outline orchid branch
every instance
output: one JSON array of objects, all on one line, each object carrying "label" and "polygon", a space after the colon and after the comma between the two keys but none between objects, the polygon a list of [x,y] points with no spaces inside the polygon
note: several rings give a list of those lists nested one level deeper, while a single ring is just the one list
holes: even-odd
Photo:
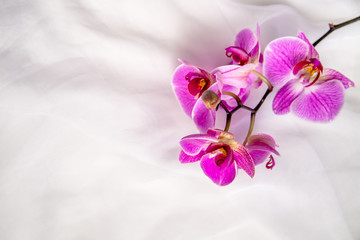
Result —
[{"label": "orchid branch", "polygon": [[338,24],[329,23],[329,30],[322,36],[316,41],[312,44],[314,47],[324,39],[331,33],[336,30],[340,28],[353,23],[359,20],[360,20],[360,16],[359,16],[355,18],[342,23]]},{"label": "orchid branch", "polygon": [[224,131],[228,131],[230,127],[232,114],[227,108],[225,104],[221,101],[218,106],[220,106],[225,110],[226,114],[226,124],[225,126]]},{"label": "orchid branch", "polygon": [[233,114],[238,110],[242,108],[251,112],[250,124],[247,135],[244,141],[243,145],[245,145],[250,137],[254,127],[256,114],[257,112],[260,108],[269,94],[270,94],[273,89],[273,87],[267,78],[260,73],[254,70],[250,71],[256,75],[266,84],[267,84],[268,88],[267,90],[255,108],[251,108],[243,104],[241,100],[238,96],[233,93],[225,91],[222,94],[231,96],[235,99],[238,105],[237,107],[230,111],[228,109],[225,104],[221,101],[216,108],[216,111],[220,105],[224,109],[226,113],[226,124],[224,130],[224,131],[228,131],[230,127],[232,115]]},{"label": "orchid branch", "polygon": [[268,95],[272,92],[273,88],[272,84],[271,84],[267,78],[260,73],[254,70],[251,71],[251,72],[257,75],[261,80],[267,84],[268,88],[267,90],[255,108],[253,112],[251,112],[250,123],[248,133],[243,143],[243,145],[246,145],[247,142],[252,133],[255,123],[255,119],[257,111],[258,111],[264,102]]}]

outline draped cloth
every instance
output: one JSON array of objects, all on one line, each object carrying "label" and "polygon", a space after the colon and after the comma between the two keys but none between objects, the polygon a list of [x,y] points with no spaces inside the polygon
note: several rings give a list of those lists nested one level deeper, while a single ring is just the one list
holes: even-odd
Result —
[{"label": "draped cloth", "polygon": [[[143,0],[73,0],[36,1],[4,0],[0,5],[0,238],[5,240],[124,239],[324,239],[360,239],[360,165],[359,158],[360,126],[360,72],[359,63],[360,21],[333,32],[316,47],[324,67],[336,69],[355,82],[356,87],[346,90],[344,107],[334,121],[324,124],[304,121],[291,114],[279,116],[272,113],[271,104],[275,93],[271,93],[257,115],[254,133],[267,133],[274,137],[279,147],[280,156],[275,158],[276,164],[271,171],[263,165],[257,166],[253,180],[240,170],[233,184],[220,188],[204,175],[198,163],[180,164],[178,160],[180,149],[178,142],[183,136],[196,133],[195,126],[183,112],[172,91],[171,78],[180,58],[208,70],[229,62],[224,49],[232,45],[237,33],[244,28],[256,29],[256,23],[260,26],[262,50],[273,39],[284,36],[296,36],[298,30],[302,30],[313,43],[328,30],[328,22],[339,23],[358,16],[360,5],[357,1],[263,0],[214,0],[210,1],[164,0],[147,1]],[[230,130],[240,139],[244,137],[249,123],[249,113],[240,111],[234,114]],[[224,115],[220,110],[217,125],[223,129]],[[256,102],[258,96],[249,97],[249,105]]]}]

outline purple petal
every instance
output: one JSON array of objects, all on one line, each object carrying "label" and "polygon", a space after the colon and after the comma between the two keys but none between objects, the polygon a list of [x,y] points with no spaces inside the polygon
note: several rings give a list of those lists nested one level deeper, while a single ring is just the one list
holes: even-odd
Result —
[{"label": "purple petal", "polygon": [[298,38],[290,37],[283,37],[285,38],[280,38],[273,41],[266,47],[264,54],[264,74],[274,86],[280,86],[284,84],[293,78],[292,74],[292,70],[294,66],[298,63],[307,59],[309,54],[309,48],[307,44],[302,40]]},{"label": "purple petal", "polygon": [[250,177],[253,177],[255,173],[254,161],[253,160],[251,156],[246,149],[246,148],[239,144],[234,148],[233,146],[232,148],[234,152],[233,155],[234,155],[234,159],[238,167],[239,168],[243,169]]},{"label": "purple petal", "polygon": [[234,137],[231,133],[222,131],[223,130],[215,129],[208,129],[207,134],[211,137],[216,139],[216,142],[219,137],[220,137],[228,139],[234,139]]},{"label": "purple petal", "polygon": [[251,51],[257,43],[258,40],[254,33],[249,29],[244,29],[238,33],[235,40],[235,46],[239,47],[243,49],[248,53],[251,52]]},{"label": "purple petal", "polygon": [[260,41],[259,43],[260,35],[260,29],[258,23],[257,25],[256,34],[257,42],[253,48],[249,53],[250,59],[249,61],[252,62],[259,62],[260,54]]},{"label": "purple petal", "polygon": [[239,47],[233,46],[232,46],[225,49],[226,50],[226,54],[228,57],[232,57],[233,61],[233,64],[246,65],[244,64],[248,63],[249,58],[249,54],[246,51]]},{"label": "purple petal", "polygon": [[256,134],[251,136],[250,135],[246,148],[248,149],[255,150],[259,150],[271,152],[277,155],[279,155],[279,154],[275,148],[277,146],[274,139],[269,135],[265,134]]},{"label": "purple petal", "polygon": [[250,154],[253,159],[255,166],[258,165],[262,163],[267,159],[270,154],[269,152],[265,151],[256,150],[253,150],[249,151]]},{"label": "purple petal", "polygon": [[192,114],[192,118],[198,129],[201,133],[205,133],[209,128],[213,128],[215,124],[216,111],[213,109],[209,110],[205,105],[201,98],[196,103],[193,109]]},{"label": "purple petal", "polygon": [[181,64],[183,65],[178,66],[174,74],[172,83],[173,85],[173,89],[178,100],[181,106],[186,114],[191,117],[192,110],[197,100],[190,94],[188,90],[188,86],[189,82],[185,79],[185,76],[190,72],[198,72],[200,73],[199,69],[193,66],[189,65]]},{"label": "purple petal", "polygon": [[212,158],[214,158],[214,160],[216,164],[220,169],[220,170],[224,170],[230,166],[233,162],[233,152],[230,147],[230,146],[226,144],[221,142],[216,142],[218,143],[213,143],[209,145],[205,151],[206,153],[210,153]]},{"label": "purple petal", "polygon": [[239,88],[243,88],[247,86],[248,84],[248,77],[251,71],[255,67],[254,64],[249,64],[242,66],[234,65],[230,65],[222,66],[217,68],[212,71],[212,74],[219,73],[221,73],[221,76],[223,85],[230,85]]},{"label": "purple petal", "polygon": [[258,43],[257,43],[249,54],[249,63],[255,63],[259,61],[260,48],[260,44]]},{"label": "purple petal", "polygon": [[277,146],[274,139],[269,135],[263,134],[257,134],[251,136],[248,141],[248,145],[246,147],[249,151],[250,154],[253,159],[255,165],[257,165],[265,161],[266,158],[272,153],[279,155],[275,148]]},{"label": "purple petal", "polygon": [[304,88],[302,84],[297,81],[299,80],[295,79],[294,79],[283,86],[277,93],[273,101],[273,110],[275,114],[279,114],[280,115],[288,113],[290,110],[290,106],[295,99],[300,95]]},{"label": "purple petal", "polygon": [[[257,89],[257,88],[261,86],[262,82],[261,79],[260,81],[258,76],[258,75],[255,74],[251,72],[249,75],[248,80],[249,80],[249,84],[252,86]],[[254,70],[262,74],[263,69],[262,65],[263,65],[262,63],[258,63],[255,68]],[[258,79],[259,81],[257,81]]]},{"label": "purple petal", "polygon": [[197,155],[192,156],[187,154],[183,151],[181,151],[179,155],[179,161],[182,163],[190,163],[194,162],[199,161],[204,154],[204,151],[200,151]]},{"label": "purple petal", "polygon": [[314,47],[307,38],[303,32],[299,31],[297,37],[306,42],[309,47],[309,58],[314,58],[319,59],[319,55],[315,48]]},{"label": "purple petal", "polygon": [[214,156],[213,158],[211,154],[205,154],[201,159],[201,160],[200,164],[205,174],[206,175],[215,183],[222,186],[230,184],[234,179],[236,175],[236,168],[234,162],[227,168],[225,170],[221,170],[219,166],[217,165]]},{"label": "purple petal", "polygon": [[293,102],[292,107],[293,112],[299,117],[308,120],[322,122],[326,122],[332,120],[339,112],[343,104],[344,96],[344,91],[342,85],[339,81],[330,81],[324,82],[320,84],[315,84],[308,88]]},{"label": "purple petal", "polygon": [[194,135],[189,135],[185,137],[184,137],[180,140],[180,144],[186,154],[191,155],[193,156],[198,154],[208,143],[209,142],[217,142],[217,138],[214,137],[207,134],[192,134]]},{"label": "purple petal", "polygon": [[346,90],[347,89],[350,87],[354,87],[355,86],[354,82],[349,79],[340,73],[332,69],[325,68],[323,73],[319,80],[318,80],[319,82],[324,81],[324,82],[333,80],[337,80],[341,82]]}]

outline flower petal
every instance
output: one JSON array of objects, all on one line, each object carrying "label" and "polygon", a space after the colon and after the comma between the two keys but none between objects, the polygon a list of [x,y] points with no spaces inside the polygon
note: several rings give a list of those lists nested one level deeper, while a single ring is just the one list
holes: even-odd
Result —
[{"label": "flower petal", "polygon": [[350,87],[354,87],[355,86],[354,82],[349,79],[340,73],[332,69],[325,68],[323,73],[319,80],[318,80],[319,82],[324,81],[338,80],[339,81],[343,84],[344,88],[347,89]]},{"label": "flower petal", "polygon": [[274,139],[269,135],[265,134],[256,134],[249,137],[248,142],[246,148],[249,149],[253,149],[266,151],[271,152],[277,155],[279,155],[279,154],[275,148],[277,146]]},{"label": "flower petal", "polygon": [[307,38],[303,32],[299,31],[297,37],[301,39],[307,43],[309,47],[309,58],[314,58],[319,59],[319,55],[315,48],[314,47]]},{"label": "flower petal", "polygon": [[249,150],[249,152],[250,154],[253,159],[255,166],[258,165],[262,163],[269,157],[270,153],[267,151],[253,150]]},{"label": "flower petal", "polygon": [[222,186],[230,184],[234,179],[236,175],[236,168],[234,162],[227,168],[223,170],[216,164],[215,157],[210,154],[205,154],[201,159],[201,160],[200,164],[205,174],[206,175],[215,183]]},{"label": "flower petal", "polygon": [[225,49],[226,50],[226,54],[227,56],[232,58],[233,60],[233,64],[245,65],[249,60],[249,55],[246,51],[241,48],[234,46],[232,46]]},{"label": "flower petal", "polygon": [[217,138],[209,135],[207,134],[192,134],[194,135],[189,135],[185,137],[184,137],[180,140],[180,144],[186,154],[193,156],[198,154],[208,143],[209,142],[217,142]]},{"label": "flower petal", "polygon": [[212,73],[213,74],[220,72],[223,84],[224,85],[230,85],[239,88],[243,88],[247,86],[248,84],[248,77],[251,71],[254,67],[254,64],[247,64],[243,66],[233,65],[228,65],[219,67],[213,70]]},{"label": "flower petal", "polygon": [[268,44],[264,52],[264,74],[274,86],[280,86],[284,84],[293,78],[292,74],[292,70],[295,65],[299,62],[306,60],[309,54],[309,46],[301,39],[293,37],[283,37],[275,40]]},{"label": "flower petal", "polygon": [[194,66],[182,64],[181,65],[177,67],[174,74],[172,83],[175,94],[181,106],[186,114],[191,117],[192,110],[197,100],[190,94],[188,90],[188,86],[189,82],[185,79],[185,76],[190,72],[200,72],[198,68]]},{"label": "flower petal", "polygon": [[222,131],[223,130],[215,129],[208,129],[207,134],[212,137],[218,139],[219,137],[229,139],[234,139],[234,137],[231,133]]},{"label": "flower petal", "polygon": [[251,51],[254,47],[257,44],[258,40],[254,33],[249,29],[244,29],[238,33],[235,40],[235,46],[239,47],[243,49],[248,53],[252,52]]},{"label": "flower petal", "polygon": [[209,110],[205,105],[202,99],[198,99],[198,100],[195,104],[192,113],[192,118],[198,129],[201,133],[205,133],[209,128],[213,128],[215,125],[215,121],[216,113],[215,109],[213,109]]},{"label": "flower petal", "polygon": [[248,143],[246,147],[248,150],[253,159],[255,165],[257,165],[265,161],[265,160],[269,155],[271,153],[275,153],[273,154],[279,155],[279,154],[275,148],[277,146],[274,139],[269,135],[265,134],[255,134],[257,135],[253,135],[249,138]]},{"label": "flower petal", "polygon": [[249,58],[250,56],[249,62],[254,62],[252,63],[259,62],[260,54],[260,41],[259,43],[260,35],[260,28],[258,24],[257,23],[256,36],[257,42],[250,52],[249,53]]},{"label": "flower petal", "polygon": [[295,99],[300,95],[304,88],[303,85],[300,84],[297,79],[294,79],[286,84],[279,90],[274,98],[273,103],[273,110],[275,114],[279,114],[280,115],[288,113],[290,110],[290,106]]},{"label": "flower petal", "polygon": [[308,88],[293,102],[292,107],[293,112],[299,117],[308,120],[322,122],[326,122],[332,120],[339,112],[343,104],[344,96],[344,91],[342,85],[339,81],[330,81],[319,84],[315,84]]},{"label": "flower petal", "polygon": [[235,147],[232,147],[233,151],[234,159],[237,165],[237,167],[242,169],[251,177],[253,177],[255,173],[254,161],[253,160],[251,156],[246,149],[246,148],[239,144]]},{"label": "flower petal", "polygon": [[204,151],[200,151],[198,154],[193,156],[191,155],[186,154],[184,151],[181,151],[179,155],[179,161],[182,163],[190,163],[194,162],[199,161],[204,154]]},{"label": "flower petal", "polygon": [[[250,73],[249,76],[249,84],[256,89],[260,87],[262,83],[262,80],[258,77],[259,76],[253,73]],[[262,74],[263,69],[263,65],[262,63],[258,63],[254,70]]]}]

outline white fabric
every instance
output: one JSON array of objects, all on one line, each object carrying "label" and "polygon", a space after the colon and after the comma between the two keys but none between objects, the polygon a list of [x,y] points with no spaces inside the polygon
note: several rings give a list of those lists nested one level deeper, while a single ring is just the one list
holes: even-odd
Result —
[{"label": "white fabric", "polygon": [[[325,124],[312,123],[297,118],[293,115],[275,116],[271,110],[272,93],[259,112],[254,132],[264,132],[272,135],[278,143],[281,156],[275,158],[276,165],[272,171],[258,165],[253,180],[241,171],[231,186],[219,187],[204,175],[198,163],[182,165],[178,162],[179,138],[197,132],[193,124],[182,111],[172,91],[171,78],[180,58],[209,70],[228,62],[223,49],[231,45],[237,32],[244,28],[256,29],[256,22],[260,24],[262,49],[275,38],[287,35],[295,35],[301,28],[312,42],[327,31],[329,22],[339,23],[357,16],[360,9],[359,2],[350,0],[253,1],[133,0],[71,0],[35,1],[3,0],[0,5],[0,228],[0,239],[8,240],[119,239],[338,239],[360,239],[360,167],[359,158],[360,126],[360,72],[359,63],[360,21],[330,34],[317,48],[324,66],[338,70],[354,81],[357,87],[347,90],[343,109],[333,122]],[[239,139],[244,136],[248,123],[248,113],[240,112],[234,117],[231,129]],[[224,120],[219,120],[218,127],[223,127]]]}]

